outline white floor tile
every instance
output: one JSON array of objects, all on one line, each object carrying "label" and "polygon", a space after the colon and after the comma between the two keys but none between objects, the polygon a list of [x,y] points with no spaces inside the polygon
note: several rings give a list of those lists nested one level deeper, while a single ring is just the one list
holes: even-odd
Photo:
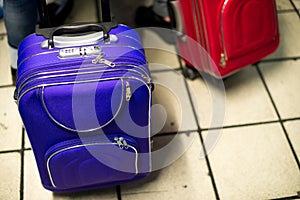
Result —
[{"label": "white floor tile", "polygon": [[[193,199],[214,199],[214,193],[205,160],[200,158],[200,154],[201,146],[199,137],[197,133],[193,145],[184,153],[182,157],[169,166],[151,174],[149,177],[137,182],[121,186],[122,195],[122,199],[137,199],[135,200],[144,199],[180,199],[184,200]],[[162,145],[161,143],[166,143],[171,140],[170,136],[163,136],[155,138],[154,145],[158,142]],[[180,137],[187,137],[180,134]]]},{"label": "white floor tile", "polygon": [[149,64],[149,68],[151,72],[162,70],[173,70],[180,67],[179,64],[177,56],[173,51],[173,53],[171,52],[166,51],[157,49],[146,49],[146,57]]},{"label": "white floor tile", "polygon": [[266,82],[269,89],[277,107],[282,118],[299,117],[300,115],[300,108],[299,104],[300,100],[300,92],[299,94],[300,86],[300,81],[299,77],[300,71],[300,60],[295,61],[289,61],[279,62],[265,63],[259,64]]},{"label": "white floor tile", "polygon": [[17,153],[9,153],[5,154],[0,154],[0,175],[1,179],[0,184],[0,199],[7,200],[13,200],[20,199],[20,194],[19,190],[20,184],[20,155]]},{"label": "white floor tile", "polygon": [[7,36],[3,36],[3,38],[4,39],[0,40],[0,72],[1,70],[0,77],[0,85],[11,85],[12,83],[12,79],[11,75],[10,66],[11,65],[9,53],[7,40]]},{"label": "white floor tile", "polygon": [[221,199],[266,199],[277,198],[296,195],[300,187],[300,173],[282,129],[279,123],[277,124],[272,124],[248,127],[228,129],[223,130],[223,135],[209,156],[218,191]]},{"label": "white floor tile", "polygon": [[14,87],[9,87],[7,88],[1,88],[0,91],[0,95],[1,99],[0,104],[0,150],[2,151],[7,150],[11,150],[20,149],[21,147],[22,130],[21,119],[19,115],[18,109],[16,104],[13,99]]},{"label": "white floor tile", "polygon": [[52,194],[49,190],[44,189],[41,183],[37,167],[34,156],[32,151],[26,151],[24,154],[25,158],[24,159],[24,199],[27,200],[32,199],[32,200],[41,198],[42,196],[42,199],[52,199]]},{"label": "white floor tile", "polygon": [[174,44],[166,43],[164,39],[165,38],[170,39],[172,37],[170,35],[171,31],[166,29],[152,28],[138,28],[137,31],[140,35],[146,52],[147,60],[149,62],[150,66],[149,65],[150,70],[162,70],[178,68],[180,67],[178,60],[177,55]]},{"label": "white floor tile", "polygon": [[298,15],[294,12],[289,12],[287,13],[280,13],[278,16],[279,25],[280,37],[280,43],[278,49],[272,54],[265,59],[275,58],[294,57],[299,57],[300,55],[300,43],[294,41],[298,41],[300,29],[300,21]]},{"label": "white floor tile", "polygon": [[[222,94],[222,88],[215,89],[211,85],[209,88],[201,78],[193,81],[189,81],[189,85],[193,93],[195,93],[196,104],[200,126],[202,128],[220,127],[224,114],[224,110],[220,109],[225,104],[225,116],[223,125],[225,126],[260,122],[264,121],[277,120],[276,114],[271,102],[260,78],[255,68],[249,67],[228,78],[224,81],[225,89],[225,98]],[[212,99],[212,93],[215,93],[216,99]],[[225,99],[222,103],[221,99]],[[218,104],[214,103],[218,100]]]},{"label": "white floor tile", "polygon": [[293,7],[291,3],[289,2],[291,1],[285,0],[276,0],[277,10],[288,10],[293,9]]},{"label": "white floor tile", "polygon": [[[154,81],[155,86],[153,94],[152,127],[154,133],[163,132],[171,132],[191,130],[197,130],[197,125],[194,118],[192,109],[184,83],[184,79],[182,75],[176,72],[172,71],[173,72],[168,72],[152,73],[153,83]],[[163,122],[165,122],[163,127]]]},{"label": "white floor tile", "polygon": [[58,200],[75,199],[96,200],[100,199],[110,200],[117,199],[115,188],[102,189],[90,191],[71,193],[64,193],[60,194],[58,193],[54,193],[48,190],[44,189],[41,183],[39,175],[34,156],[32,151],[26,151],[25,154],[24,177],[24,200],[49,200],[53,199]]},{"label": "white floor tile", "polygon": [[300,1],[298,0],[292,0],[294,3],[297,9],[300,9]]},{"label": "white floor tile", "polygon": [[292,144],[295,151],[299,160],[300,160],[300,120],[296,120],[298,121],[289,121],[284,123],[284,125],[285,127]]},{"label": "white floor tile", "polygon": [[25,130],[25,138],[24,147],[27,148],[31,148],[30,140],[29,139],[27,135],[27,133]]}]

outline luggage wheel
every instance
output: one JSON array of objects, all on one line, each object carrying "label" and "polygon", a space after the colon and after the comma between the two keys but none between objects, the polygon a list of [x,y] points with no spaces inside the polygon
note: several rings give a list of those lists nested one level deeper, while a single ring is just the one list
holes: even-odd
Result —
[{"label": "luggage wheel", "polygon": [[191,66],[186,64],[186,65],[183,69],[183,75],[184,77],[189,79],[192,80],[197,79],[195,78],[199,77],[199,73],[198,72],[195,68]]}]

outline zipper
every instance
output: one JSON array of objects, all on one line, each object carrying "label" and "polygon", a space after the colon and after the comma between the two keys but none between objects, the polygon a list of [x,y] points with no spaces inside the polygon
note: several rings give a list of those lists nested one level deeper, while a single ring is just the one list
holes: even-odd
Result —
[{"label": "zipper", "polygon": [[[29,84],[35,81],[38,81],[42,79],[45,79],[62,77],[82,75],[91,75],[95,73],[99,73],[104,72],[102,73],[111,72],[123,72],[121,71],[130,72],[136,74],[140,76],[145,80],[147,84],[150,84],[151,82],[151,78],[148,76],[146,76],[137,70],[133,69],[118,69],[114,70],[90,71],[84,73],[84,72],[80,74],[80,73],[75,72],[67,74],[52,75],[42,74],[45,76],[40,76],[35,78],[34,77],[30,77],[25,81],[21,84],[19,86],[17,92],[17,97],[25,87]],[[126,97],[127,101],[129,101],[132,94],[131,93],[130,85],[129,82],[126,82]],[[134,68],[136,68],[136,66],[131,66]],[[128,98],[127,96],[128,93]],[[145,72],[144,70],[143,72]],[[38,76],[38,74],[36,75]],[[33,78],[35,79],[32,79]]]},{"label": "zipper", "polygon": [[[65,141],[58,143],[51,147],[49,149],[45,154],[46,155],[50,155],[46,157],[49,157],[57,152],[61,151],[63,149],[69,149],[71,145],[71,147],[80,146],[88,146],[94,144],[111,144],[120,146],[117,142],[117,141],[118,140],[125,141],[125,143],[127,147],[127,149],[129,145],[127,141],[129,140],[124,139],[124,137],[107,137],[107,142],[98,142],[83,144],[83,142],[86,142],[86,139],[81,140],[79,139],[73,139]],[[129,142],[132,144],[134,144],[134,142],[130,141]],[[92,137],[90,138],[86,138],[88,139],[92,139]],[[113,141],[112,140],[112,138],[113,138]],[[116,141],[116,142],[113,142],[114,141]],[[132,146],[131,144],[130,146]]]},{"label": "zipper", "polygon": [[275,25],[275,27],[274,34],[275,32],[274,37],[274,41],[275,39],[275,38],[278,34],[278,24],[277,9],[275,0],[272,0],[273,10],[275,22],[274,21]]},{"label": "zipper", "polygon": [[126,100],[127,102],[130,101],[132,94],[130,86],[130,84],[127,80],[125,84],[126,90]]},{"label": "zipper", "polygon": [[92,60],[92,64],[95,64],[102,63],[108,66],[113,68],[113,66],[114,68],[116,64],[115,63],[103,58],[104,57],[103,54],[99,54],[96,58]]},{"label": "zipper", "polygon": [[[66,76],[82,75],[87,74],[98,73],[102,71],[88,71],[80,73],[81,72],[76,72],[73,70],[68,70],[64,71],[56,71],[48,73],[46,73],[34,74],[34,75],[29,77],[21,84],[19,84],[18,89],[19,87],[18,91],[22,90],[26,84],[33,82],[35,80],[45,78],[61,77]],[[122,64],[115,65],[119,67],[124,66],[126,66],[124,65],[131,67],[131,69],[125,69],[119,68],[111,71],[109,70],[104,70],[107,68],[103,67],[98,68],[100,69],[104,69],[103,72],[109,72],[124,71],[133,72],[138,74],[149,83],[151,82],[151,79],[145,70],[139,66]],[[62,72],[69,72],[65,74],[56,74],[54,73],[59,73]],[[95,68],[93,67],[89,68],[87,68],[88,70],[93,69]],[[148,75],[145,75],[140,72],[142,72]]]},{"label": "zipper", "polygon": [[[74,61],[68,61],[70,62],[66,62],[62,63],[57,66],[53,66],[53,64],[49,64],[45,65],[44,66],[39,68],[35,68],[31,70],[29,70],[22,74],[18,80],[17,85],[19,85],[19,83],[27,81],[29,78],[27,77],[31,77],[30,74],[37,74],[42,71],[42,72],[42,73],[46,73],[48,72],[44,72],[46,69],[52,69],[56,67],[57,68],[61,67],[65,65],[69,65],[76,66],[82,65],[82,61],[79,61],[74,63]],[[103,59],[103,56],[101,59],[106,62],[105,63],[100,61],[99,63],[98,59],[102,56],[98,55],[94,60],[93,58],[92,63],[95,62],[102,64],[103,64],[106,66],[114,67],[117,66],[122,66],[121,64],[117,65],[114,63],[108,60],[109,59],[117,59],[115,58],[109,58]],[[118,60],[118,62],[120,62],[124,63],[125,66],[126,64],[126,62],[133,62],[138,64],[145,65],[145,63],[137,58],[128,57],[124,57],[123,55],[123,58]],[[72,68],[68,70],[76,70],[81,69],[79,68]],[[134,66],[132,64],[128,64],[126,65],[130,65]],[[81,68],[83,69],[85,69],[86,68]],[[26,79],[24,80],[21,79]]]},{"label": "zipper", "polygon": [[125,149],[123,148],[128,149],[129,146],[126,140],[122,137],[115,137],[114,140],[114,142],[115,140],[120,149]]},{"label": "zipper", "polygon": [[[29,92],[35,89],[41,88],[49,86],[55,86],[64,85],[73,84],[86,83],[99,81],[106,80],[106,81],[111,80],[121,80],[125,78],[126,79],[134,79],[139,81],[143,83],[149,88],[151,88],[151,84],[146,82],[143,81],[145,80],[142,80],[136,77],[130,76],[132,77],[127,76],[129,77],[120,76],[122,77],[107,78],[101,79],[97,79],[82,81],[78,81],[76,82],[72,81],[62,82],[38,84],[27,89],[23,92],[21,91],[14,95],[17,97],[16,104],[19,105],[19,103],[24,95]],[[24,88],[23,89],[24,91]]]},{"label": "zipper", "polygon": [[226,66],[226,61],[228,60],[226,48],[224,32],[223,23],[223,18],[224,12],[229,0],[225,0],[223,3],[220,16],[220,26],[221,42],[221,46],[222,52],[220,56],[220,63],[219,63],[222,68],[225,68]]},{"label": "zipper", "polygon": [[[18,68],[20,68],[20,67],[25,61],[34,57],[42,55],[47,54],[59,53],[59,51],[51,51],[49,52],[43,52],[29,56],[24,59],[19,63],[18,64]],[[117,46],[102,46],[98,47],[103,49],[102,50],[105,48],[119,48],[117,47],[122,48],[122,47],[132,49],[136,51],[140,52],[141,55],[144,55],[144,52],[137,48],[130,46],[119,45]],[[135,57],[133,58],[137,58],[137,60],[140,60],[140,57]],[[52,66],[58,63],[51,63],[52,67],[54,67]],[[81,56],[79,57],[78,58],[78,59],[83,58],[85,58]],[[142,60],[144,61],[140,61],[144,63],[145,60]],[[63,58],[60,59],[63,60]],[[101,54],[103,54],[102,52]],[[123,55],[122,57],[124,57]],[[130,56],[132,57],[134,56]]]},{"label": "zipper", "polygon": [[224,53],[221,53],[220,58],[220,63],[219,63],[221,67],[225,68],[226,67],[226,63],[227,59]]}]

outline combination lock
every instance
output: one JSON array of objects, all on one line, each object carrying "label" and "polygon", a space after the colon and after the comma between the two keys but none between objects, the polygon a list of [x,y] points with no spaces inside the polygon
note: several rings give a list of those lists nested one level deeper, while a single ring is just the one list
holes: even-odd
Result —
[{"label": "combination lock", "polygon": [[59,50],[59,57],[63,58],[78,57],[84,56],[99,55],[103,53],[101,48],[98,46],[88,46],[86,47],[80,47],[70,48],[66,48]]}]

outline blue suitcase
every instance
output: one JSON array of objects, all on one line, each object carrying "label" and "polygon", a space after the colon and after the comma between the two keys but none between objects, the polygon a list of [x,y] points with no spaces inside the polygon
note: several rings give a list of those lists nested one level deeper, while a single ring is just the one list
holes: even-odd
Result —
[{"label": "blue suitcase", "polygon": [[137,180],[147,176],[151,169],[150,145],[151,95],[152,88],[151,79],[144,52],[139,36],[134,30],[124,25],[118,25],[111,22],[100,23],[67,25],[56,28],[50,28],[38,29],[37,33],[30,35],[24,39],[19,48],[18,73],[15,96],[22,119],[34,153],[42,183],[45,188],[57,192],[66,192],[92,189],[117,185]]}]

